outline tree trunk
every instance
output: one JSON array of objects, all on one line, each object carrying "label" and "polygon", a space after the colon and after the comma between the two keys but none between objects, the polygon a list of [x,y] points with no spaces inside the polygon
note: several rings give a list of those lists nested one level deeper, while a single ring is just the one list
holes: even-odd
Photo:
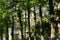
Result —
[{"label": "tree trunk", "polygon": [[8,15],[5,20],[6,30],[6,40],[9,40],[9,35],[8,32],[9,34],[8,30],[8,26],[9,28],[8,23],[9,19],[9,15]]},{"label": "tree trunk", "polygon": [[34,40],[38,40],[36,38],[36,16],[35,9],[35,5],[34,7],[34,23],[35,21],[34,26]]},{"label": "tree trunk", "polygon": [[[53,0],[49,0],[49,13],[51,17],[51,18],[52,19],[54,18],[52,17],[55,13],[54,12]],[[55,20],[51,20],[51,39],[53,39],[55,37],[55,33],[54,35],[55,31],[54,27],[53,22]]]},{"label": "tree trunk", "polygon": [[14,40],[14,16],[12,16],[12,40]]},{"label": "tree trunk", "polygon": [[30,40],[31,35],[30,32],[30,7],[28,7],[28,26],[29,36],[29,40]]},{"label": "tree trunk", "polygon": [[3,27],[1,25],[1,40],[3,40]]},{"label": "tree trunk", "polygon": [[39,6],[39,10],[40,22],[40,26],[41,30],[40,28],[41,36],[41,40],[44,40],[43,31],[44,33],[42,25],[42,12],[41,5]]},{"label": "tree trunk", "polygon": [[21,40],[23,40],[23,25],[21,19],[22,19],[21,16],[22,18],[21,13],[21,9],[20,11],[19,9],[17,14],[19,19],[20,24],[21,34]]}]

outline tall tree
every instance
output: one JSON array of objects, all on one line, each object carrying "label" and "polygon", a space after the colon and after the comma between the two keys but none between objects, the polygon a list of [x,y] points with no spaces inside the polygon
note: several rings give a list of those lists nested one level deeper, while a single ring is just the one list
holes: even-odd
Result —
[{"label": "tall tree", "polygon": [[23,12],[19,9],[17,14],[19,19],[21,31],[21,40],[23,40],[23,26],[21,18],[22,20],[21,16],[22,18],[21,14]]},{"label": "tall tree", "polygon": [[36,16],[35,9],[35,5],[34,7],[34,23],[35,21],[34,28],[34,40],[38,40],[36,38]]},{"label": "tall tree", "polygon": [[14,16],[12,16],[12,40],[14,40]]},{"label": "tall tree", "polygon": [[30,0],[28,0],[28,8],[27,6],[28,14],[28,28],[29,36],[28,40],[30,40],[31,35],[30,30]]},{"label": "tall tree", "polygon": [[51,19],[51,39],[53,40],[53,39],[55,36],[54,32],[55,34],[54,23],[54,16],[52,15],[56,14],[54,12],[53,0],[49,0],[49,12]]},{"label": "tall tree", "polygon": [[9,34],[8,30],[9,24],[8,26],[9,16],[7,16],[5,20],[6,30],[6,40],[9,40],[9,35],[8,32]]},{"label": "tall tree", "polygon": [[[42,30],[43,30],[43,27],[42,27],[42,9],[41,9],[42,8],[42,5],[41,6],[42,3],[41,0],[39,0],[39,16],[40,16],[40,27],[41,29],[40,29],[41,34],[40,34],[41,35],[41,40],[44,40],[43,31]],[[41,4],[40,3],[41,3]]]}]

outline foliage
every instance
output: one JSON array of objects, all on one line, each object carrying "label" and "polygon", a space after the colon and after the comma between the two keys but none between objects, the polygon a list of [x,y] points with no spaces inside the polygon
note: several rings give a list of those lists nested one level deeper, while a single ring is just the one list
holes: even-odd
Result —
[{"label": "foliage", "polygon": [[[1,27],[3,32],[2,33],[5,33],[6,30],[6,25],[5,22],[7,22],[8,21],[8,25],[9,25],[9,27],[11,27],[11,25],[14,25],[14,24],[11,24],[11,20],[10,21],[8,17],[10,17],[11,14],[13,16],[17,15],[17,13],[21,11],[22,12],[23,10],[29,10],[27,9],[29,7],[31,8],[31,7],[34,7],[36,4],[38,7],[42,7],[48,5],[48,2],[49,0],[0,0],[0,30],[1,30]],[[50,19],[52,17],[48,15],[48,16],[45,16],[45,18],[44,19],[42,19],[43,34],[46,37],[47,35],[49,35],[50,32],[50,24],[53,19],[52,20]],[[37,40],[40,40],[40,36],[39,36],[42,33],[39,31],[41,28],[40,22],[36,22],[36,34],[38,35],[37,37]],[[27,21],[23,22],[23,25],[26,25],[27,26]],[[15,36],[14,40],[17,40]],[[57,1],[57,0],[54,0],[54,1]],[[55,15],[54,17],[56,17]],[[7,17],[7,20],[6,20]],[[32,34],[33,32],[31,33]],[[33,38],[33,35],[32,38]],[[45,35],[45,34],[47,34]],[[39,10],[39,9],[38,9]],[[20,14],[20,13],[19,13]],[[55,18],[54,18],[55,19]],[[6,21],[5,20],[6,20]],[[34,31],[34,30],[33,30]],[[1,32],[1,31],[0,31]],[[1,34],[0,34],[1,35]]]}]

